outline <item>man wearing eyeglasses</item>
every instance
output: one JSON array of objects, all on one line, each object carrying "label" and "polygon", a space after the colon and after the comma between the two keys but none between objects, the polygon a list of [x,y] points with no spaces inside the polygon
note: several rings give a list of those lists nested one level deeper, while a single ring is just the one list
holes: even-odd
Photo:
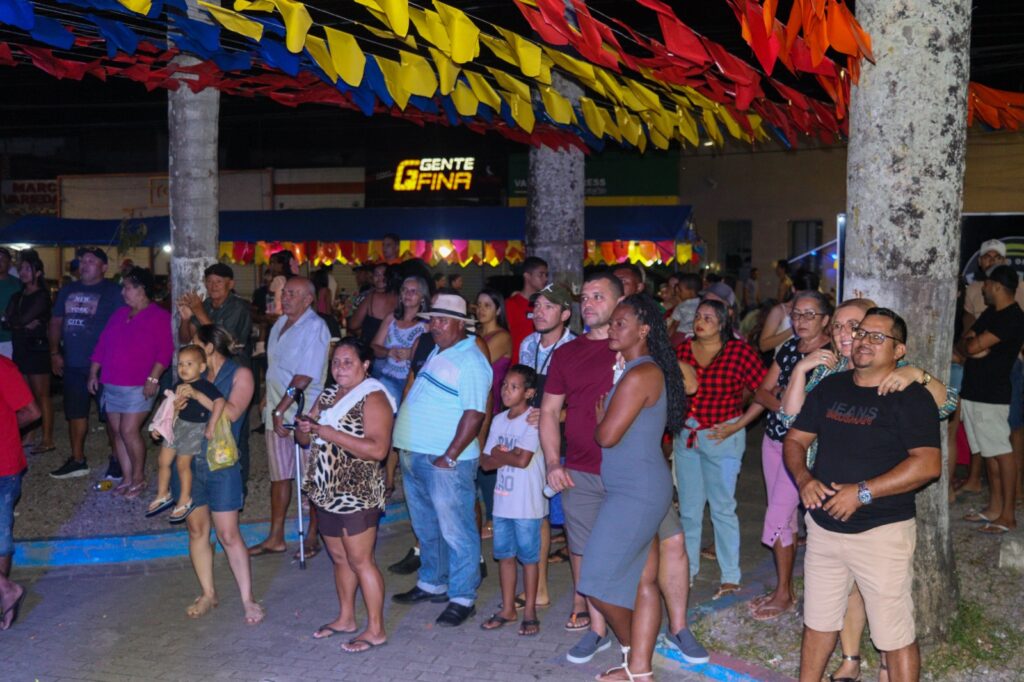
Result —
[{"label": "man wearing eyeglasses", "polygon": [[[907,325],[895,312],[884,308],[870,308],[853,335],[852,370],[827,377],[806,398],[804,406],[784,441],[784,459],[798,486],[807,514],[808,539],[805,560],[804,630],[801,657],[800,682],[820,681],[842,625],[850,589],[855,582],[863,596],[873,643],[885,655],[890,679],[917,681],[920,675],[920,655],[916,640],[912,595],[913,557],[916,540],[914,492],[941,475],[939,423],[934,401],[922,384],[913,384],[902,392],[879,395],[879,387],[906,352]],[[812,471],[806,467],[807,449],[816,438],[819,448]]]}]

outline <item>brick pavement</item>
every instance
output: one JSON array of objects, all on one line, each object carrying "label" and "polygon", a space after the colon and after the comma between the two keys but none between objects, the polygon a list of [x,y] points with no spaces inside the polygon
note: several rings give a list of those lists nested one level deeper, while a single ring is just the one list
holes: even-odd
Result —
[{"label": "brick pavement", "polygon": [[[514,626],[487,633],[477,627],[499,601],[495,563],[481,587],[477,616],[456,630],[435,627],[433,621],[444,605],[399,606],[386,601],[385,614],[390,644],[359,656],[340,651],[341,636],[316,642],[310,635],[319,624],[333,619],[338,609],[327,555],[320,553],[303,573],[288,556],[266,556],[253,560],[255,593],[269,613],[264,623],[253,628],[244,624],[239,600],[223,554],[218,552],[215,567],[221,605],[200,621],[186,618],[183,611],[198,591],[188,562],[180,559],[57,569],[15,569],[15,578],[30,590],[16,627],[0,635],[0,679],[11,682],[73,680],[433,680],[586,680],[618,662],[617,646],[597,656],[589,665],[577,666],[565,662],[564,653],[579,637],[561,628],[570,607],[568,566],[551,566],[552,607],[541,610],[542,632],[537,638],[518,637]],[[760,591],[770,555],[758,545],[764,491],[759,471],[759,432],[751,435],[738,495],[743,533],[743,564],[747,575],[744,599]],[[684,680],[721,679],[749,680],[757,677],[705,669],[707,676],[665,657],[655,656],[659,679]],[[410,546],[411,536],[407,522],[382,529],[377,558],[382,566],[399,559]],[[691,598],[691,607],[711,608],[709,597],[717,581],[717,567],[706,561]],[[415,577],[385,575],[388,596],[411,586]]]}]

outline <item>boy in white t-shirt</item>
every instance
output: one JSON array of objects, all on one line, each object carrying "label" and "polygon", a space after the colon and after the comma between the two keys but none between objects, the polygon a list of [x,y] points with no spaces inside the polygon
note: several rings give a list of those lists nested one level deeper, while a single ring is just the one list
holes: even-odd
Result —
[{"label": "boy in white t-shirt", "polygon": [[541,522],[548,512],[548,502],[543,493],[546,475],[543,458],[534,456],[539,447],[539,437],[536,427],[528,423],[529,401],[536,391],[537,373],[527,365],[517,364],[509,369],[502,383],[501,398],[508,409],[493,418],[480,465],[486,471],[499,469],[494,494],[493,529],[493,555],[500,563],[500,581],[503,607],[480,626],[486,630],[495,630],[516,619],[515,591],[517,578],[517,560],[522,563],[525,594],[524,618],[518,633],[523,636],[538,635],[540,623],[536,614]]}]

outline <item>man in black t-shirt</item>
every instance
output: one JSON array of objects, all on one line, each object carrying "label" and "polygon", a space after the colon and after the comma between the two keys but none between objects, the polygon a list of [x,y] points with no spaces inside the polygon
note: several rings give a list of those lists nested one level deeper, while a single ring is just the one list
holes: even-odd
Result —
[{"label": "man in black t-shirt", "polygon": [[1024,342],[1024,313],[1014,299],[1020,278],[1012,267],[1002,265],[993,269],[983,284],[983,297],[988,305],[961,340],[963,354],[967,356],[961,390],[963,422],[972,454],[980,454],[986,461],[990,492],[989,504],[985,510],[968,514],[966,520],[985,523],[979,530],[989,534],[1001,534],[1016,526],[1015,512],[1018,466],[1012,451],[1010,423],[1017,421],[1009,414],[1012,394],[1011,371]]},{"label": "man in black t-shirt", "polygon": [[[892,679],[918,680],[920,667],[911,595],[913,556],[916,538],[914,491],[941,475],[939,424],[933,398],[922,385],[914,384],[901,392],[879,395],[878,387],[906,351],[906,324],[895,312],[882,308],[869,309],[854,335],[852,362],[855,370],[831,375],[808,394],[803,409],[784,440],[784,460],[798,487],[807,515],[808,539],[805,560],[805,588],[804,631],[801,658],[801,681],[821,680],[843,622],[851,584],[857,583],[863,597],[873,642],[884,655]],[[817,437],[819,449],[812,472],[806,466],[807,449]]]}]

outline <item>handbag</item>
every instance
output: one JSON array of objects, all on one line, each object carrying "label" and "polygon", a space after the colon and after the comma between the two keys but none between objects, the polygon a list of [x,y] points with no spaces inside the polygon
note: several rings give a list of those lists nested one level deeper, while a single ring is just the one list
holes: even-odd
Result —
[{"label": "handbag", "polygon": [[208,444],[206,457],[210,471],[216,471],[230,467],[238,463],[238,452],[237,445],[231,430],[231,424],[227,417],[222,415],[215,424],[213,437]]}]

